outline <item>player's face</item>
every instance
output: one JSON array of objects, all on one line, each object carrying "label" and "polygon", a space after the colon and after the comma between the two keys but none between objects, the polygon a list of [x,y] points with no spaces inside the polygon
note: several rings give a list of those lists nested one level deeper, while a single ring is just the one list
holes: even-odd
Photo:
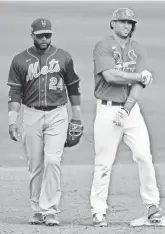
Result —
[{"label": "player's face", "polygon": [[42,34],[32,34],[32,39],[33,37],[35,47],[40,50],[46,50],[49,46],[51,42],[51,40],[52,34],[50,33],[46,33]]},{"label": "player's face", "polygon": [[117,36],[119,36],[121,38],[126,39],[129,35],[132,28],[132,22],[128,20],[123,20],[119,21],[115,21],[114,26],[114,30]]}]

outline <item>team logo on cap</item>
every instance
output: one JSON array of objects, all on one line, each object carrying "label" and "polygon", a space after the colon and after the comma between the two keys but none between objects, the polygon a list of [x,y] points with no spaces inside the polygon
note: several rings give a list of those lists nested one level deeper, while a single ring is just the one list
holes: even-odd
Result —
[{"label": "team logo on cap", "polygon": [[133,16],[133,12],[131,10],[127,9],[125,12],[128,17],[132,17]]},{"label": "team logo on cap", "polygon": [[41,20],[41,24],[44,28],[46,25],[46,21],[45,20]]}]

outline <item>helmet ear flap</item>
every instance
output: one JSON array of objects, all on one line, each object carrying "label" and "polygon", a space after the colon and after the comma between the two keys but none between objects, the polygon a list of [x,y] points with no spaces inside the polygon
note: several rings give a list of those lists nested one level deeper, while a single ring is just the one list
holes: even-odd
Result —
[{"label": "helmet ear flap", "polygon": [[136,23],[132,23],[132,28],[129,35],[130,39],[132,37],[136,29]]}]

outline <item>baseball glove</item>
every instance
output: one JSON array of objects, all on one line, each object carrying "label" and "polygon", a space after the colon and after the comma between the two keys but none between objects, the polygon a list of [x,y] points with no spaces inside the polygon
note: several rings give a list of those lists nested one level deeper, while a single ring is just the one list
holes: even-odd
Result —
[{"label": "baseball glove", "polygon": [[70,122],[68,127],[67,136],[67,137],[64,147],[72,147],[78,144],[83,133],[83,131],[84,127],[80,124],[75,123],[71,122]]}]

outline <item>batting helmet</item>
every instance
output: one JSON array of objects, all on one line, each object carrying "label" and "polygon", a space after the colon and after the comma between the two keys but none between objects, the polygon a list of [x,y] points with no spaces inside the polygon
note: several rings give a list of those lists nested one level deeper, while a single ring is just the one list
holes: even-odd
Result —
[{"label": "batting helmet", "polygon": [[135,19],[135,15],[133,11],[128,8],[117,8],[119,9],[115,10],[112,16],[112,18],[110,22],[110,28],[113,29],[112,24],[111,25],[112,21],[117,21],[121,20],[120,21],[124,20],[131,21],[132,23],[132,28],[129,36],[131,37],[133,32],[135,31],[135,25],[137,22]]}]

